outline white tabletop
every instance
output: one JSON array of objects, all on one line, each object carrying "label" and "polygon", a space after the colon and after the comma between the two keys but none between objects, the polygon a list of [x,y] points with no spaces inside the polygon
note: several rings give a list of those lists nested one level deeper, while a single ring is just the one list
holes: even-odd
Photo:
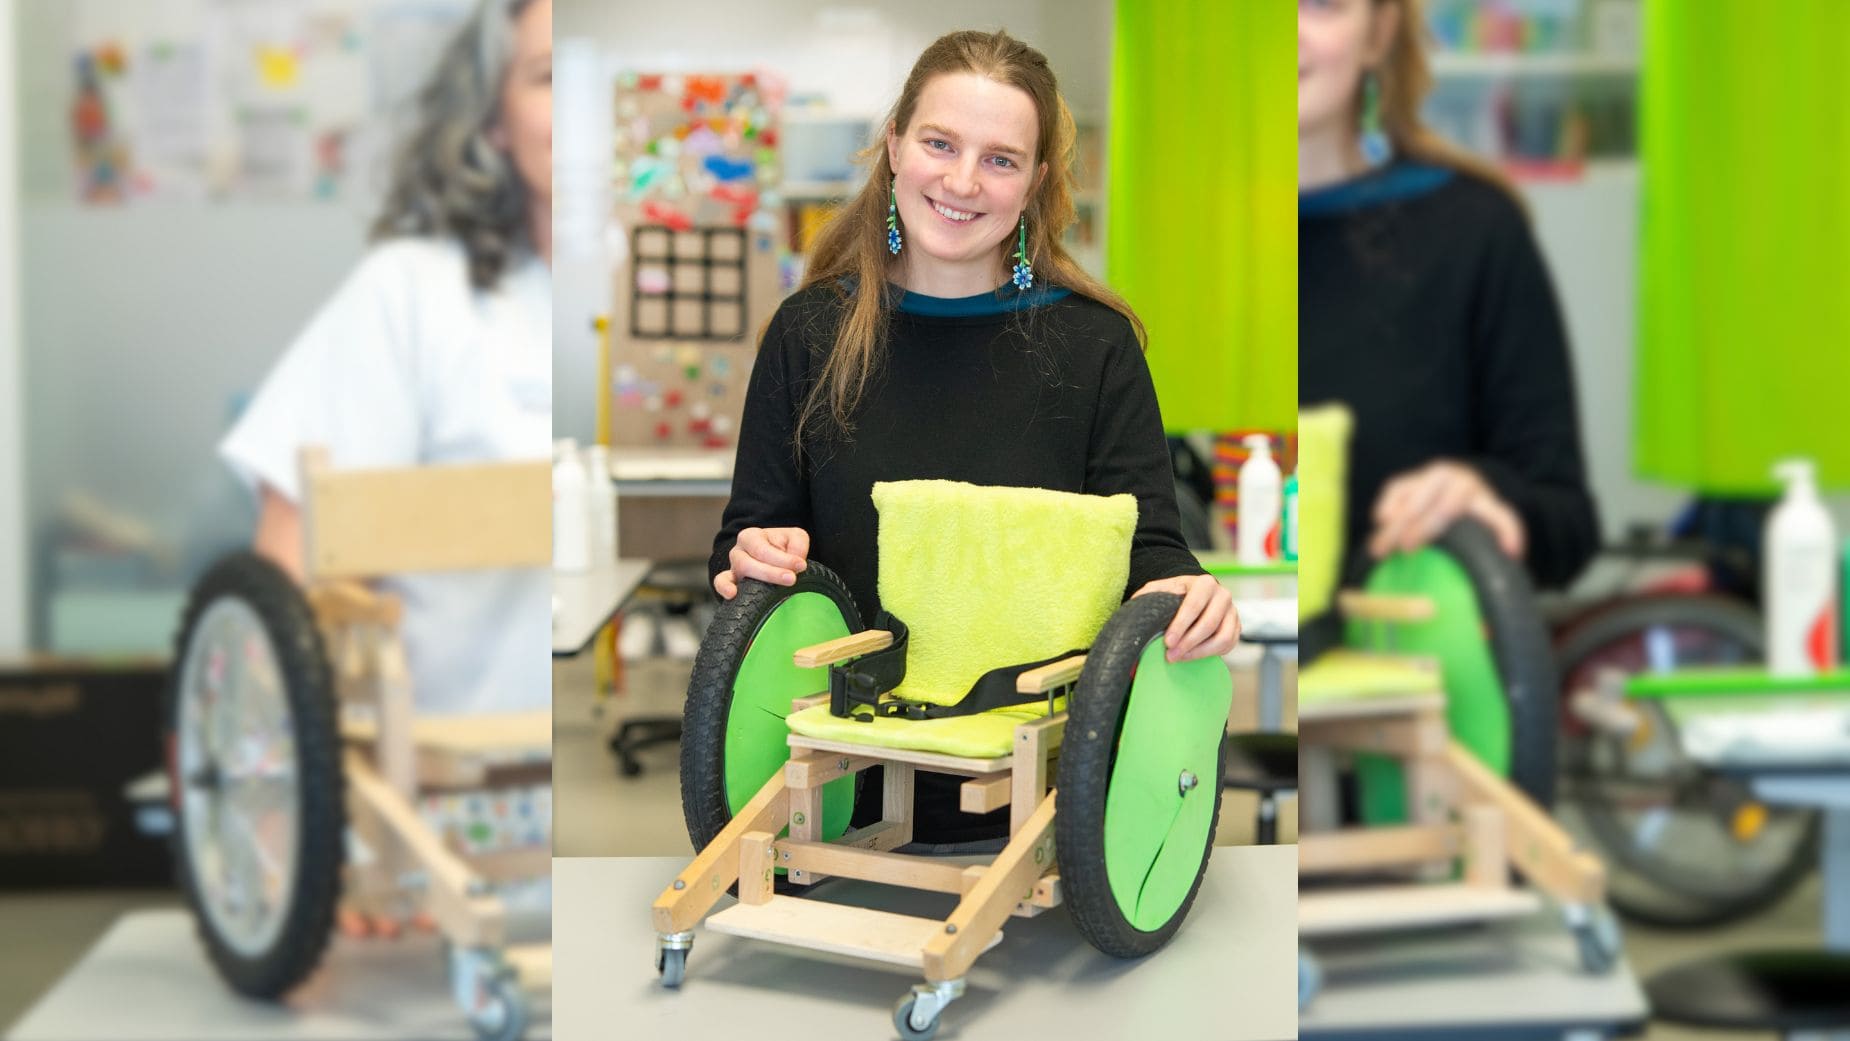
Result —
[{"label": "white tabletop", "polygon": [[[417,934],[391,941],[334,939],[320,969],[282,1005],[246,1000],[230,990],[207,961],[188,911],[173,909],[130,913],[117,921],[92,950],[13,1026],[7,1041],[270,1041],[471,1041],[476,1035],[451,997],[440,941],[435,935]],[[551,1037],[549,998],[535,994],[535,1016],[526,1036],[533,1041]]]},{"label": "white tabletop", "polygon": [[1559,913],[1552,911],[1523,918],[1421,933],[1378,934],[1317,940],[1309,944],[1324,972],[1324,987],[1298,1019],[1303,1041],[1469,1038],[1475,1041],[1557,1041],[1610,1036],[1642,1024],[1648,1015],[1647,1003],[1629,967],[1622,962],[1608,975],[1592,975],[1580,971],[1576,946]]},{"label": "white tabletop", "polygon": [[[1019,1041],[1042,1038],[1239,1041],[1288,1038],[1295,1034],[1296,846],[1217,847],[1190,915],[1168,947],[1142,960],[1122,961],[1098,953],[1079,935],[1064,907],[1030,919],[1009,918],[1000,944],[983,955],[967,975],[968,991],[944,1011],[939,1036],[944,1041]],[[576,909],[555,922],[555,1017],[562,1037],[743,1038],[760,1041],[893,1037],[890,1015],[895,1001],[923,979],[903,969],[697,929],[682,987],[671,991],[658,985],[649,904],[686,863],[679,858],[561,858],[553,867],[556,906]],[[815,897],[906,913],[947,916],[956,901],[948,896],[839,879],[824,884]]]},{"label": "white tabletop", "polygon": [[651,561],[620,558],[614,565],[597,567],[583,572],[554,571],[553,575],[554,613],[552,631],[553,657],[569,657],[582,651],[642,582],[651,567]]},{"label": "white tabletop", "polygon": [[1248,636],[1273,640],[1296,640],[1298,624],[1296,575],[1267,575],[1263,576],[1224,576],[1218,581],[1230,591],[1240,618],[1243,632]]}]

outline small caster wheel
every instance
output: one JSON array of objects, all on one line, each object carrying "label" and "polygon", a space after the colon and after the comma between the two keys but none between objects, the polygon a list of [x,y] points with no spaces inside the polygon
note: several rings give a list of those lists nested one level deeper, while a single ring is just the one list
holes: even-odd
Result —
[{"label": "small caster wheel", "polygon": [[530,1018],[529,1000],[511,973],[497,977],[489,986],[489,997],[485,1006],[470,1016],[470,1023],[480,1041],[519,1041],[525,1034]]},{"label": "small caster wheel", "polygon": [[1618,962],[1622,951],[1622,936],[1617,922],[1610,910],[1603,906],[1593,908],[1572,926],[1582,969],[1589,974],[1602,975],[1612,970]]},{"label": "small caster wheel", "polygon": [[928,1041],[936,1034],[941,1019],[935,1014],[922,1028],[914,1025],[913,1014],[917,1001],[917,995],[909,994],[897,1001],[894,1011],[893,1021],[899,1037],[904,1041]]},{"label": "small caster wheel", "polygon": [[626,760],[622,762],[620,767],[622,775],[626,777],[635,777],[640,775],[642,771],[641,764],[632,760]]},{"label": "small caster wheel", "polygon": [[663,987],[677,988],[684,980],[686,960],[688,952],[686,949],[658,949],[656,957],[656,965]]},{"label": "small caster wheel", "polygon": [[1321,988],[1322,982],[1322,970],[1314,955],[1308,949],[1300,948],[1298,952],[1298,1008],[1301,1012],[1309,1005]]}]

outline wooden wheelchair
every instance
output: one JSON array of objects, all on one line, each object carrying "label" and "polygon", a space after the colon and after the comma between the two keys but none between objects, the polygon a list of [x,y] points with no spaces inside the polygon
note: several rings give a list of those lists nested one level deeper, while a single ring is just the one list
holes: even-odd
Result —
[{"label": "wooden wheelchair", "polygon": [[[879,485],[882,627],[866,628],[840,578],[813,561],[790,588],[748,580],[715,619],[697,658],[686,712],[682,764],[682,803],[697,856],[655,899],[656,966],[664,986],[681,986],[697,922],[721,932],[910,967],[926,979],[897,1001],[892,1021],[902,1039],[933,1037],[945,1007],[964,993],[966,973],[1011,916],[1032,917],[1063,904],[1091,945],[1116,958],[1144,957],[1162,947],[1181,926],[1205,872],[1219,810],[1219,773],[1233,686],[1220,659],[1168,664],[1161,637],[1181,598],[1157,593],[1119,604],[1135,504],[1120,531],[1099,541],[1103,568],[1068,567],[1078,582],[1051,579],[1001,545],[975,563],[900,537],[911,491],[930,498],[941,481]],[[920,771],[962,776],[959,808],[969,814],[1009,809],[1008,844],[988,862],[969,865],[893,851],[912,840],[914,780]],[[954,894],[961,900],[944,921],[840,905],[797,895],[831,875]],[[982,622],[961,618],[958,600],[919,592],[931,583],[948,583],[988,602],[985,619],[1011,619],[1031,637],[998,669],[986,646],[962,656]],[[880,820],[851,830],[848,820],[864,770],[881,765]],[[962,487],[943,492],[987,519],[1018,490]],[[935,655],[959,658],[962,680],[933,689],[921,675]],[[1044,501],[1048,523],[1092,508],[1070,497]],[[1028,602],[1064,616],[1021,621]],[[1014,536],[1031,542],[1042,529],[1030,520]],[[707,917],[736,884],[737,902]],[[1046,657],[1046,646],[1090,648]]]},{"label": "wooden wheelchair", "polygon": [[[320,449],[303,452],[306,590],[272,563],[248,551],[231,554],[211,567],[191,592],[179,634],[165,713],[178,875],[209,958],[230,988],[253,998],[275,1000],[298,986],[318,965],[327,947],[339,899],[373,909],[408,899],[432,918],[445,940],[452,991],[471,1025],[484,1040],[511,1041],[525,1034],[530,990],[550,988],[550,945],[509,946],[506,910],[492,883],[549,874],[549,845],[522,845],[470,857],[460,836],[440,834],[416,809],[421,795],[550,783],[550,711],[493,716],[415,718],[405,651],[397,632],[402,604],[361,580],[398,573],[548,565],[551,533],[537,504],[548,501],[550,476],[544,462],[334,472]],[[348,864],[348,828],[371,862]]]}]

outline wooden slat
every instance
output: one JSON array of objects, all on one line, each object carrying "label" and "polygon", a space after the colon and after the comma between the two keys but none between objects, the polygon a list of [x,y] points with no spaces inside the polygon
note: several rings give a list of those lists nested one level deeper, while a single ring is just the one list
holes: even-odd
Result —
[{"label": "wooden slat", "polygon": [[1338,934],[1350,934],[1486,921],[1532,914],[1544,905],[1539,896],[1531,891],[1506,887],[1481,887],[1455,883],[1362,887],[1329,892],[1300,892],[1298,902],[1298,933],[1301,938]]},{"label": "wooden slat", "polygon": [[810,753],[794,755],[785,763],[786,783],[792,790],[823,786],[830,782],[880,763],[879,759],[866,756],[850,756],[838,753]]},{"label": "wooden slat", "polygon": [[1048,785],[1049,771],[1048,756],[1059,746],[1067,716],[1063,713],[1022,723],[1016,726],[1010,796],[1010,835],[1017,833],[1037,808]]},{"label": "wooden slat", "polygon": [[1509,859],[1530,882],[1562,903],[1589,904],[1602,900],[1604,891],[1604,866],[1594,855],[1576,848],[1570,835],[1544,811],[1507,780],[1492,773],[1468,749],[1454,742],[1447,751],[1445,760],[1457,782],[1459,800],[1464,803],[1489,803],[1502,811]]},{"label": "wooden slat", "polygon": [[1017,681],[1017,693],[1045,693],[1076,682],[1083,668],[1087,656],[1080,654],[1019,674]]},{"label": "wooden slat", "polygon": [[897,835],[904,836],[897,846],[910,842],[913,832],[915,769],[910,763],[889,762],[884,763],[882,797],[882,822],[892,825]]},{"label": "wooden slat", "polygon": [[903,749],[897,749],[816,738],[793,734],[786,740],[791,749],[875,756],[884,761],[904,762],[932,771],[967,776],[979,776],[1009,769],[1013,763],[1010,756],[987,759],[976,759]]},{"label": "wooden slat", "polygon": [[941,930],[931,937],[926,947],[922,969],[928,982],[936,982],[962,977],[977,956],[993,942],[993,936],[1018,903],[1031,897],[1036,879],[1053,868],[1055,857],[1053,829],[1057,790],[1051,790],[963,899]]},{"label": "wooden slat", "polygon": [[739,844],[745,834],[754,831],[778,832],[788,821],[788,793],[782,771],[776,771],[705,849],[701,850],[676,878],[683,888],[677,890],[672,883],[657,897],[652,906],[652,921],[658,933],[675,933],[689,930],[737,880]]},{"label": "wooden slat", "polygon": [[893,633],[884,630],[870,629],[833,640],[799,649],[793,653],[794,665],[803,668],[813,668],[831,664],[890,647],[893,642]]},{"label": "wooden slat", "polygon": [[793,699],[791,706],[791,715],[818,704],[827,704],[831,696],[826,692]]},{"label": "wooden slat", "polygon": [[[824,790],[819,787],[800,789],[791,789],[789,795],[789,835],[792,839],[818,841],[822,838],[824,810]],[[799,868],[789,871],[788,876],[793,883],[812,884],[823,880],[828,876]]]},{"label": "wooden slat", "polygon": [[1349,621],[1412,622],[1427,621],[1436,616],[1436,606],[1431,598],[1413,595],[1373,594],[1355,590],[1347,590],[1337,593],[1338,608]]},{"label": "wooden slat", "polygon": [[1406,707],[1402,712],[1364,717],[1325,718],[1300,721],[1300,737],[1303,741],[1352,752],[1368,752],[1404,758],[1441,756],[1450,740],[1440,704],[1419,704]]},{"label": "wooden slat", "polygon": [[1300,835],[1298,842],[1299,876],[1336,873],[1448,860],[1459,856],[1463,848],[1462,830],[1453,826],[1402,826],[1353,828],[1335,832]]},{"label": "wooden slat", "polygon": [[[438,750],[465,756],[478,756],[492,762],[504,762],[510,760],[550,759],[552,744],[552,716],[549,708],[525,712],[417,717],[410,727],[413,744],[422,749]],[[372,741],[376,734],[376,726],[372,720],[357,718],[343,722],[343,734],[357,741]]]},{"label": "wooden slat", "polygon": [[472,894],[479,888],[485,893],[485,882],[468,868],[461,858],[449,850],[406,801],[361,757],[349,752],[345,765],[347,786],[361,811],[374,815],[382,828],[426,875],[425,905],[448,941],[465,946],[501,946],[504,942],[505,909],[498,897]]},{"label": "wooden slat", "polygon": [[745,834],[740,841],[739,900],[749,904],[764,904],[773,894],[773,844],[776,836],[766,831],[753,831]]},{"label": "wooden slat", "polygon": [[1487,804],[1477,804],[1464,808],[1462,815],[1464,882],[1478,886],[1508,885],[1509,881],[1507,842],[1503,814],[1497,807]]},{"label": "wooden slat", "polygon": [[1427,708],[1444,706],[1444,695],[1438,688],[1435,679],[1435,689],[1428,693],[1325,701],[1320,700],[1299,706],[1299,726],[1301,734],[1307,734],[1320,724],[1336,720],[1380,718],[1406,714]]},{"label": "wooden slat", "polygon": [[355,580],[342,579],[314,582],[308,588],[305,593],[318,620],[324,627],[356,624],[370,624],[395,627],[403,616],[403,605],[399,596],[375,591]]},{"label": "wooden slat", "polygon": [[963,781],[960,787],[960,810],[965,813],[978,814],[990,812],[1008,805],[1012,781],[1012,772],[999,772]]},{"label": "wooden slat", "polygon": [[[707,927],[716,931],[832,953],[921,969],[926,942],[938,935],[944,924],[936,920],[788,896],[773,896],[767,903],[758,905],[737,904],[708,918]],[[983,949],[1000,942],[1000,933],[991,934]]]},{"label": "wooden slat", "polygon": [[935,858],[845,847],[831,843],[784,839],[775,843],[776,865],[825,875],[837,875],[904,887],[950,893],[962,892],[959,879],[964,866]]},{"label": "wooden slat", "polygon": [[521,988],[530,991],[550,991],[552,986],[552,948],[550,944],[511,945],[503,950],[503,957],[514,971]]},{"label": "wooden slat", "polygon": [[549,566],[551,559],[550,466],[544,461],[334,471],[305,460],[306,507],[304,514],[306,571],[315,578],[365,578],[411,572]]},{"label": "wooden slat", "polygon": [[857,829],[851,829],[833,843],[839,846],[878,850],[890,850],[911,842],[911,826],[909,822],[882,820]]}]

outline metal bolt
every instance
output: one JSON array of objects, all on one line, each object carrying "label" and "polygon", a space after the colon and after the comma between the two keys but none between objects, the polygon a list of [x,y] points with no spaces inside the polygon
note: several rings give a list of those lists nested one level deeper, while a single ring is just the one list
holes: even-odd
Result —
[{"label": "metal bolt", "polygon": [[806,818],[804,813],[800,811],[793,815],[792,821],[795,825],[802,826],[805,822]]},{"label": "metal bolt", "polygon": [[787,851],[782,852],[782,859],[788,862],[791,858],[791,854]]},{"label": "metal bolt", "polygon": [[838,759],[838,768],[843,771],[848,771],[850,764],[850,760],[845,757]]},{"label": "metal bolt", "polygon": [[673,889],[679,891],[685,889],[685,881],[678,879],[673,882]]},{"label": "metal bolt", "polygon": [[1180,775],[1178,785],[1180,794],[1185,794],[1196,787],[1199,783],[1196,775],[1191,771],[1184,769]]},{"label": "metal bolt", "polygon": [[948,934],[955,934],[957,931],[957,926],[954,924],[947,923],[945,927],[945,932]]}]

